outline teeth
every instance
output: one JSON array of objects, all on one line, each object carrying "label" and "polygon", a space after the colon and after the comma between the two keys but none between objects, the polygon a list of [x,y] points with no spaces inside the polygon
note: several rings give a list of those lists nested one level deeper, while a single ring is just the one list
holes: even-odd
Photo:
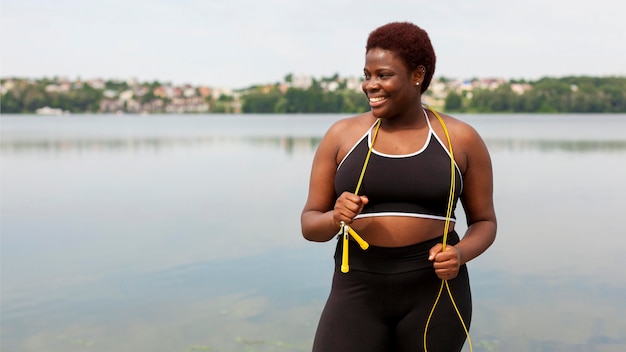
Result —
[{"label": "teeth", "polygon": [[383,100],[387,98],[385,97],[376,97],[368,99],[371,101],[369,102],[378,102]]}]

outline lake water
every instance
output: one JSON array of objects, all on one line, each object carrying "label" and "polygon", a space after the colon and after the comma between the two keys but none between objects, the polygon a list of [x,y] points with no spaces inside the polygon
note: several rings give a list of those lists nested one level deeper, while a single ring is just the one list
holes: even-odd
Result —
[{"label": "lake water", "polygon": [[[300,236],[299,214],[305,201],[313,153],[325,130],[342,115],[168,115],[156,116],[74,115],[57,117],[1,115],[1,350],[6,352],[135,351],[309,351],[317,322],[330,288],[334,243],[309,243]],[[616,115],[458,115],[476,127],[488,144],[494,165],[495,204],[499,222],[498,236],[492,248],[469,264],[475,312],[470,333],[474,351],[562,351],[609,352],[626,350],[626,233],[623,222],[626,205],[626,114]],[[460,225],[465,222],[459,208]]]}]

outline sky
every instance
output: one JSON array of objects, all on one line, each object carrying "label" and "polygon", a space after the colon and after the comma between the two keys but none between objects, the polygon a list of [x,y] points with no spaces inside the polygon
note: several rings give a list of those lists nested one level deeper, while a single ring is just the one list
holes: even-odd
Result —
[{"label": "sky", "polygon": [[623,18],[626,6],[617,0],[529,0],[517,1],[495,0],[450,1],[392,0],[263,0],[0,0],[0,77],[51,78],[56,76],[70,78],[137,79],[142,82],[153,81],[236,88],[282,81],[287,74],[304,74],[319,78],[335,75],[357,77],[362,75],[365,42],[369,33],[380,25],[395,21],[413,22],[428,32],[437,55],[436,77],[467,79],[476,78],[534,79],[575,75],[607,76],[612,75],[626,76],[626,22]]}]

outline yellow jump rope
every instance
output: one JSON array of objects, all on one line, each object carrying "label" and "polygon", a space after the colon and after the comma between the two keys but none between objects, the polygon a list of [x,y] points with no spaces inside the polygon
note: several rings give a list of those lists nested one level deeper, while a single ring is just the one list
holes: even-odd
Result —
[{"label": "yellow jump rope", "polygon": [[[454,203],[455,185],[455,170],[455,161],[450,138],[447,128],[443,120],[439,114],[429,106],[424,106],[435,115],[442,126],[447,142],[450,155],[451,165],[451,174],[450,189],[442,242],[442,251],[445,251],[447,243],[447,237]],[[462,326],[467,336],[470,352],[473,352],[472,342],[467,327],[455,302],[447,280],[442,279],[440,288],[432,308],[428,317],[424,331],[424,351],[427,352],[427,333],[430,322],[435,309],[440,299],[444,287],[445,287]],[[342,221],[338,235],[342,236],[343,240],[341,271],[345,273],[349,272],[348,256],[349,258],[348,245],[349,237],[352,236],[362,249],[366,250],[370,245],[364,240],[349,226]],[[354,193],[358,195],[361,185],[381,123],[379,118],[376,124],[371,143],[362,168],[356,188]]]}]

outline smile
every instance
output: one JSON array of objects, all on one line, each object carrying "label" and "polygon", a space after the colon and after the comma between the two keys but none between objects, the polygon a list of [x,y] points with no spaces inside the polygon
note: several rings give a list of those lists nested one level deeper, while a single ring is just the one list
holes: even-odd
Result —
[{"label": "smile", "polygon": [[370,103],[375,103],[380,102],[388,98],[386,97],[373,97],[369,98]]}]

